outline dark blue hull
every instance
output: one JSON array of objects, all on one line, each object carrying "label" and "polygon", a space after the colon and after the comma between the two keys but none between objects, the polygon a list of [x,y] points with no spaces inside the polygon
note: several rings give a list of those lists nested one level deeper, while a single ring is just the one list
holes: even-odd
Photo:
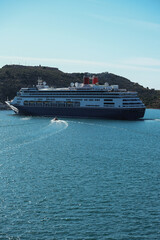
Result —
[{"label": "dark blue hull", "polygon": [[20,106],[15,106],[18,110],[18,113],[23,115],[42,116],[72,117],[89,118],[99,118],[114,119],[118,119],[135,120],[141,118],[143,118],[145,112],[145,108],[118,108],[85,108],[81,107],[77,108],[55,107],[50,107]]}]

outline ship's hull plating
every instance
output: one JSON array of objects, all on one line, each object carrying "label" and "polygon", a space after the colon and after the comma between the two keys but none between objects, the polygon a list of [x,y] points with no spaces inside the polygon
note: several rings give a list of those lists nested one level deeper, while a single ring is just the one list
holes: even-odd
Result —
[{"label": "ship's hull plating", "polygon": [[143,118],[145,112],[145,108],[87,108],[83,107],[77,108],[71,107],[73,108],[54,107],[50,107],[20,106],[13,106],[18,109],[18,113],[22,115],[43,116],[49,116],[66,117],[95,118],[117,119],[124,119],[135,120],[141,118]]}]

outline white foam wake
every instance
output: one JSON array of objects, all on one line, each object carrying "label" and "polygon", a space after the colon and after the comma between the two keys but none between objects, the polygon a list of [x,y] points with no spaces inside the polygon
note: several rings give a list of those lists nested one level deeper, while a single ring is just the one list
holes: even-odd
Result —
[{"label": "white foam wake", "polygon": [[52,119],[50,122],[50,126],[52,124],[63,124],[67,126],[65,127],[68,127],[68,123],[66,121],[62,120],[56,120]]},{"label": "white foam wake", "polygon": [[26,121],[31,119],[31,117],[24,117],[19,120],[23,121]]},{"label": "white foam wake", "polygon": [[17,149],[23,146],[31,144],[47,138],[51,137],[56,134],[64,130],[68,127],[68,123],[65,121],[61,120],[53,121],[51,120],[47,126],[44,126],[33,132],[31,132],[29,131],[24,134],[24,136],[22,136],[21,141],[18,138],[17,140],[19,140],[17,144],[17,141],[14,145],[13,142],[9,144],[8,145],[6,148],[0,150],[0,154],[3,153]]}]

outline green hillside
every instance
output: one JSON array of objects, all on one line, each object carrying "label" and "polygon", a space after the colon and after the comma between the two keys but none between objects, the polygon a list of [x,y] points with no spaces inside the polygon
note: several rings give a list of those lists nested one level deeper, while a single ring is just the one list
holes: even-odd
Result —
[{"label": "green hillside", "polygon": [[[73,73],[71,74],[62,72],[57,68],[46,67],[40,66],[32,66],[10,65],[6,65],[0,69],[0,102],[4,102],[7,98],[12,99],[15,95],[18,90],[22,87],[26,87],[36,85],[38,77],[41,77],[45,81],[46,81],[49,86],[60,87],[68,86],[72,82],[82,82],[83,77],[85,73]],[[155,90],[146,88],[125,78],[108,72],[103,72],[105,73],[100,73],[95,75],[99,78],[99,83],[103,83],[107,82],[113,85],[119,85],[120,88],[138,92],[139,96],[148,108],[160,108],[160,91]],[[95,74],[88,73],[90,76]]]}]

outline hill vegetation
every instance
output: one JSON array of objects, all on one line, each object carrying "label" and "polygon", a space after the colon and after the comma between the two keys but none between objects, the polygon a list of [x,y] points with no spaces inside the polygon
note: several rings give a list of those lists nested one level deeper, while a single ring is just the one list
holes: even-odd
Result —
[{"label": "hill vegetation", "polygon": [[[49,86],[60,87],[65,87],[69,86],[71,82],[82,82],[83,77],[85,73],[65,73],[61,71],[57,68],[46,67],[42,66],[32,66],[10,65],[6,65],[0,69],[0,102],[4,103],[7,98],[11,99],[15,96],[17,91],[22,87],[26,87],[36,85],[38,77],[41,77],[45,81],[46,81]],[[108,72],[100,73],[95,75],[98,76],[100,85],[106,82],[112,85],[119,85],[120,88],[125,89],[132,91],[137,91],[139,96],[146,106],[148,108],[160,108],[160,91],[152,89],[146,88],[125,78]],[[86,73],[92,76],[92,73]]]}]

